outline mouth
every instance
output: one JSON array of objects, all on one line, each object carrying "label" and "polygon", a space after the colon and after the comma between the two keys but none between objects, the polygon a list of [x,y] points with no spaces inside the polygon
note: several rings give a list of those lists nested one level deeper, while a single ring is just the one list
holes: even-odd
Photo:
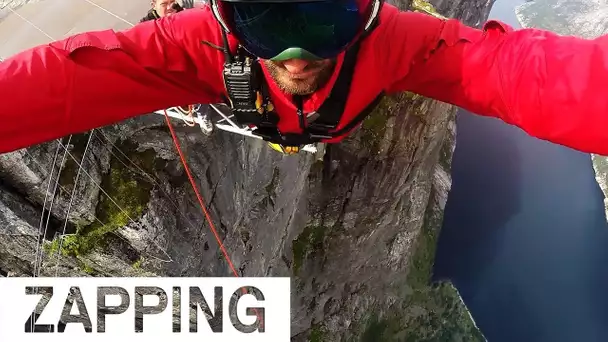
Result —
[{"label": "mouth", "polygon": [[289,76],[291,79],[300,80],[307,79],[319,73],[320,68],[315,68],[317,69],[308,70],[297,72],[291,72],[286,69],[285,70],[285,71]]},{"label": "mouth", "polygon": [[299,80],[307,79],[316,75],[322,70],[322,66],[316,65],[310,65],[301,70],[294,70],[289,68],[282,64],[282,68],[285,73],[292,79]]}]

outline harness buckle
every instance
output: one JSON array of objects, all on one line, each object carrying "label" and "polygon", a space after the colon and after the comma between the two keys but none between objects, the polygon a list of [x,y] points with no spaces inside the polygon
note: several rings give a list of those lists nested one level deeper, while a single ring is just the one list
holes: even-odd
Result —
[{"label": "harness buckle", "polygon": [[321,123],[314,121],[308,124],[308,129],[312,131],[318,131],[327,132],[336,128],[338,126],[334,124],[331,124]]},{"label": "harness buckle", "polygon": [[306,131],[302,133],[282,133],[275,127],[266,127],[264,128],[260,127],[252,131],[252,134],[256,135],[269,142],[289,146],[301,146],[320,142],[324,139],[329,139],[334,137],[332,135],[316,133]]}]

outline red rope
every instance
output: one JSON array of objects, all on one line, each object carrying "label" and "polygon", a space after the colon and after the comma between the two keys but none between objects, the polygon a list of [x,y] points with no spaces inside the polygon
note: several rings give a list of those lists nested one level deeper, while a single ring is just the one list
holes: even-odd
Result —
[{"label": "red rope", "polygon": [[[180,158],[199,203],[202,210],[219,246],[235,277],[239,277],[238,273],[235,268],[223,244],[208,212],[188,166],[186,159],[182,151],[178,140],[166,110],[164,110],[165,119],[169,128],[176,148],[179,154]],[[259,315],[258,310],[253,308],[261,323],[260,326],[264,323]],[[247,294],[246,289],[243,288],[243,294]]]},{"label": "red rope", "polygon": [[164,113],[167,123],[177,150],[190,182],[205,216],[208,223],[218,243],[220,248],[232,271],[237,278],[239,276],[224,246],[205,206],[202,197],[199,192],[186,161],[186,159],[182,151],[176,135],[170,121],[169,117],[165,109]]}]

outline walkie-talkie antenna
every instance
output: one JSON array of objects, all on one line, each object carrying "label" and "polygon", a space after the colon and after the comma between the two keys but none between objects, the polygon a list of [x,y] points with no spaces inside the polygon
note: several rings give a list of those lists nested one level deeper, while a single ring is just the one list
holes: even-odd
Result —
[{"label": "walkie-talkie antenna", "polygon": [[232,63],[233,63],[234,60],[232,55],[230,52],[230,48],[226,32],[222,27],[221,32],[222,30],[222,36],[224,47],[225,62],[229,64]]}]

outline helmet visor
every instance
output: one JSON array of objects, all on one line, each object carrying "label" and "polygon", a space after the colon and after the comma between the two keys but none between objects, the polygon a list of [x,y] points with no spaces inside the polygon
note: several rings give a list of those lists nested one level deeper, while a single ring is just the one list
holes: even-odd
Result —
[{"label": "helmet visor", "polygon": [[365,21],[358,4],[358,0],[322,0],[306,2],[240,2],[220,1],[222,16],[234,35],[249,52],[262,59],[283,60],[291,58],[318,59],[334,58],[346,48],[357,36],[363,29]]}]

